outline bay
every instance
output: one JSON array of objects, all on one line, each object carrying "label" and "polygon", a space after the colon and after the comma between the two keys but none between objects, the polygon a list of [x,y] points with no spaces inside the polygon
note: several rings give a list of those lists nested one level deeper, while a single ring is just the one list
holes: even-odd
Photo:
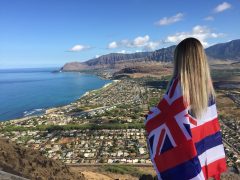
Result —
[{"label": "bay", "polygon": [[93,75],[75,72],[70,72],[52,73],[59,68],[31,68],[27,69],[0,69],[0,121],[1,121],[19,118],[26,116],[40,114],[44,112],[48,108],[61,106],[66,105],[76,100],[82,96],[86,92],[91,90],[100,88],[106,84],[111,82],[111,80],[105,80]]}]

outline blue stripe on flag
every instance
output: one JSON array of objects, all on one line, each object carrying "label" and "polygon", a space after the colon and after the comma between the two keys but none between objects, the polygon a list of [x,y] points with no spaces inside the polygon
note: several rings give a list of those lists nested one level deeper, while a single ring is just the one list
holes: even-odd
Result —
[{"label": "blue stripe on flag", "polygon": [[153,137],[152,135],[150,139],[149,137],[149,143],[151,152],[153,153],[153,146],[154,134]]},{"label": "blue stripe on flag", "polygon": [[187,124],[183,123],[184,126],[191,137],[192,137],[192,134],[190,128],[190,124]]},{"label": "blue stripe on flag", "polygon": [[208,107],[213,105],[214,103],[215,105],[215,101],[212,94],[211,96],[210,94],[208,102]]},{"label": "blue stripe on flag", "polygon": [[173,146],[167,134],[166,135],[161,151],[161,153],[163,153],[167,151],[168,151],[168,150],[173,148]]},{"label": "blue stripe on flag", "polygon": [[162,179],[165,180],[188,180],[197,176],[201,171],[201,166],[197,155],[196,157],[179,165],[175,166],[175,167],[165,171],[161,173],[160,174]]},{"label": "blue stripe on flag", "polygon": [[212,135],[208,136],[200,141],[196,143],[195,144],[198,155],[199,155],[206,151],[207,150],[219,145],[222,144],[222,138],[221,133],[219,130],[218,132]]},{"label": "blue stripe on flag", "polygon": [[166,92],[166,94],[168,94],[170,89],[173,84],[173,82],[174,78],[172,78],[169,83],[169,86]]}]

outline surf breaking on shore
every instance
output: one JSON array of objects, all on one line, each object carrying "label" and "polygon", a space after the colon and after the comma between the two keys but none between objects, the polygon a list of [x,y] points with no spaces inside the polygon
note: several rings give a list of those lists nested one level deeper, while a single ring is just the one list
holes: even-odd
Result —
[{"label": "surf breaking on shore", "polygon": [[23,112],[23,117],[18,118],[14,119],[6,120],[7,121],[19,121],[19,122],[23,120],[23,121],[35,117],[45,114],[47,114],[57,110],[58,108],[62,108],[63,107],[68,106],[76,101],[77,101],[83,97],[84,97],[89,94],[94,92],[97,91],[104,89],[108,87],[114,83],[117,82],[121,81],[119,80],[113,80],[109,83],[107,83],[101,87],[97,89],[92,89],[94,90],[87,91],[81,96],[76,100],[66,105],[54,107],[48,108],[37,108],[32,110],[26,111]]}]

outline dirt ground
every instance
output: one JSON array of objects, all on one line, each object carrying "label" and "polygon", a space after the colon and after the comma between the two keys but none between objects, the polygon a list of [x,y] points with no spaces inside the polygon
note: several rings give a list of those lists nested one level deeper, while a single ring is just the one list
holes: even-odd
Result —
[{"label": "dirt ground", "polygon": [[[94,166],[90,166],[86,167],[71,167],[71,170],[77,172],[79,172],[83,173],[85,178],[91,180],[117,180],[115,179],[122,180],[138,180],[139,178],[140,177],[136,177],[125,174],[124,175],[120,174],[111,173],[107,172],[102,172],[104,171],[100,170],[99,165],[98,167]],[[221,177],[221,180],[240,180],[240,176],[231,172],[226,172],[228,173],[223,173]],[[148,174],[152,175],[152,177],[156,176],[156,174],[153,168],[154,167],[137,167],[140,171],[144,172],[144,174],[148,175]]]},{"label": "dirt ground", "polygon": [[232,99],[231,99],[224,94],[223,91],[217,91],[217,94],[216,103],[219,115],[223,115],[224,117],[233,118],[235,119],[240,117],[240,108],[238,107],[237,106]]}]

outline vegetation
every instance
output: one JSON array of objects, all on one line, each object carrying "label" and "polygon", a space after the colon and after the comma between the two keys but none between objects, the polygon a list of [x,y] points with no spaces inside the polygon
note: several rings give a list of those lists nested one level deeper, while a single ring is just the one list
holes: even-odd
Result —
[{"label": "vegetation", "polygon": [[235,69],[219,69],[221,70],[215,69],[211,70],[211,75],[213,79],[218,79],[216,80],[221,79],[222,79],[222,78],[226,80],[227,77],[227,79],[235,76],[239,76],[240,74],[240,69],[238,68]]},{"label": "vegetation", "polygon": [[136,177],[140,177],[143,173],[144,172],[139,171],[137,168],[130,165],[106,165],[102,167],[102,170],[105,171],[118,174],[128,174]]},{"label": "vegetation", "polygon": [[154,97],[149,99],[149,104],[148,102],[149,106],[150,107],[157,106],[157,104],[158,104],[160,99],[158,98],[160,97]]},{"label": "vegetation", "polygon": [[18,140],[25,142],[30,141],[28,140],[32,139],[32,136],[25,135],[27,136],[21,136]]},{"label": "vegetation", "polygon": [[142,123],[135,123],[117,124],[113,123],[115,124],[100,124],[102,125],[94,124],[76,124],[58,125],[39,125],[35,127],[31,127],[15,126],[11,125],[7,126],[0,131],[9,131],[7,132],[16,131],[25,131],[29,130],[34,131],[32,130],[46,131],[51,132],[61,130],[82,130],[89,129],[93,130],[104,129],[139,129],[144,128],[144,124]]},{"label": "vegetation", "polygon": [[74,108],[76,109],[71,110],[71,112],[82,112],[88,110],[98,108],[102,106],[98,105],[87,105],[89,106],[85,106]]}]

